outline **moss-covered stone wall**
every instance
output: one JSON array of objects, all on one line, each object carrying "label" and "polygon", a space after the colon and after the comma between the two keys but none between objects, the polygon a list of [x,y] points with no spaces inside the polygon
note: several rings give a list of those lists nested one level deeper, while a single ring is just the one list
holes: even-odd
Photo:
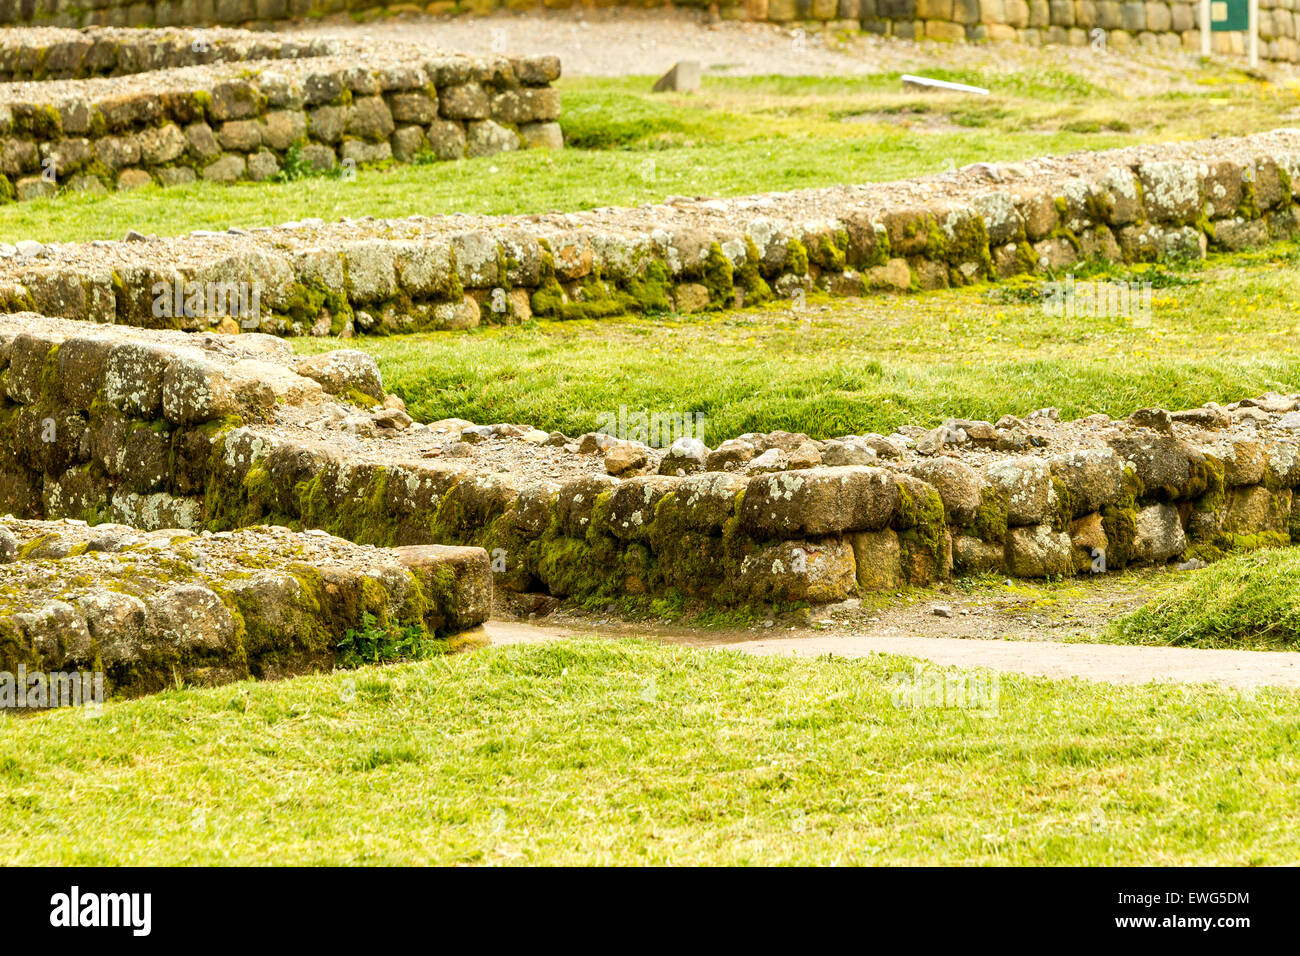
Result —
[{"label": "moss-covered stone wall", "polygon": [[1282,395],[1171,414],[1149,409],[1127,421],[1076,426],[1049,422],[951,422],[904,448],[877,442],[880,452],[859,451],[871,464],[821,465],[768,473],[666,459],[660,473],[617,479],[594,456],[563,480],[528,480],[455,458],[433,459],[391,451],[387,439],[310,428],[330,396],[349,397],[361,382],[374,395],[383,389],[361,353],[353,370],[292,358],[283,342],[271,337],[145,333],[23,316],[0,318],[0,513],[219,533],[253,525],[322,530],[358,543],[382,546],[471,545],[485,549],[498,586],[590,602],[637,595],[703,598],[721,606],[759,602],[825,602],[987,570],[1028,579],[1091,573],[1194,557],[1210,560],[1227,550],[1290,542],[1300,523],[1294,488],[1300,481],[1300,399]]},{"label": "moss-covered stone wall", "polygon": [[[152,534],[121,525],[0,519],[0,671],[12,678],[16,673],[95,675],[104,696],[133,696],[185,684],[211,685],[252,678],[269,679],[445,652],[475,639],[465,632],[486,619],[491,609],[492,581],[486,553],[479,549],[431,547],[374,551],[326,536],[262,527],[218,535],[164,531]],[[66,706],[70,701],[36,699],[36,706]],[[1,700],[0,707],[23,706]]]},{"label": "moss-covered stone wall", "polygon": [[219,63],[293,59],[339,54],[349,51],[349,45],[321,38],[305,38],[223,28],[185,29],[135,29],[103,27],[90,30],[53,29],[0,31],[0,81],[37,81],[119,76]]},{"label": "moss-covered stone wall", "polygon": [[[208,329],[223,319],[210,311],[173,309],[158,315],[155,289],[234,282],[259,290],[259,311],[245,326],[276,334],[378,334],[518,322],[534,316],[558,319],[724,308],[818,291],[839,295],[907,292],[994,281],[1026,273],[1061,274],[1078,262],[1132,262],[1204,257],[1209,249],[1235,250],[1293,236],[1300,230],[1300,132],[1282,130],[1235,139],[1146,146],[1016,164],[979,164],[943,177],[731,199],[675,200],[656,206],[540,216],[489,217],[447,216],[388,220],[379,228],[361,223],[296,223],[243,236],[186,236],[149,241],[32,249],[0,260],[0,305],[70,318],[149,327]],[[236,119],[240,129],[258,124]]]},{"label": "moss-covered stone wall", "polygon": [[107,79],[49,81],[36,87],[0,88],[0,200],[25,199],[67,191],[96,191],[206,181],[264,180],[324,171],[350,176],[355,169],[372,164],[444,161],[533,147],[561,148],[559,92],[549,85],[560,73],[555,57],[439,57],[391,61],[345,56],[303,56],[273,61],[233,62]]}]

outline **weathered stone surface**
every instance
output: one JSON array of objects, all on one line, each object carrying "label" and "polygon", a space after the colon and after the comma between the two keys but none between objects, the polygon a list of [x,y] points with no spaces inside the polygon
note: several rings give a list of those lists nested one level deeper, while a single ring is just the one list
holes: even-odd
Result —
[{"label": "weathered stone surface", "polygon": [[660,501],[679,487],[679,480],[673,477],[656,475],[630,478],[621,482],[612,489],[608,503],[608,522],[610,530],[621,538],[636,539],[645,535],[655,517],[655,509]]},{"label": "weathered stone surface", "polygon": [[1053,491],[1051,481],[1051,468],[1047,462],[1037,458],[1026,456],[1006,459],[990,465],[986,470],[986,478],[1005,504],[1008,525],[1028,525],[1040,523],[1047,517],[1053,502]]},{"label": "weathered stone surface", "polygon": [[1256,535],[1262,532],[1284,533],[1288,531],[1293,494],[1290,488],[1271,492],[1267,487],[1257,486],[1230,488],[1227,498],[1223,530],[1229,533],[1244,535]]},{"label": "weathered stone surface", "polygon": [[383,401],[384,391],[378,367],[372,355],[358,350],[342,349],[300,359],[295,367],[298,374],[317,381],[323,389],[333,395],[347,396],[354,391],[375,401]]},{"label": "weathered stone surface", "polygon": [[897,533],[890,528],[879,531],[854,533],[850,535],[856,570],[856,578],[859,588],[865,591],[878,590],[892,590],[902,587],[907,583],[902,566],[902,552]]},{"label": "weathered stone surface", "polygon": [[593,474],[571,480],[563,484],[559,494],[558,517],[561,529],[566,533],[575,537],[583,537],[587,532],[596,500],[602,495],[610,493],[617,485],[617,480],[607,475]]},{"label": "weathered stone surface", "polygon": [[693,437],[683,436],[674,441],[661,461],[659,469],[661,474],[670,475],[688,474],[706,469],[710,449],[701,441]]},{"label": "weathered stone surface", "polygon": [[1139,560],[1153,562],[1162,562],[1178,555],[1186,548],[1187,542],[1176,508],[1167,504],[1159,504],[1143,508],[1138,512],[1136,520],[1136,533],[1133,545],[1134,556]]},{"label": "weathered stone surface", "polygon": [[970,523],[981,503],[985,482],[977,471],[966,463],[954,458],[942,458],[916,463],[909,469],[912,474],[935,486],[942,500],[949,525],[962,526]]},{"label": "weathered stone surface", "polygon": [[644,446],[634,443],[620,442],[612,447],[606,452],[604,461],[607,473],[617,476],[628,476],[640,474],[646,467],[648,463],[648,451]]},{"label": "weathered stone surface", "polygon": [[233,533],[192,535],[176,528],[149,534],[119,525],[91,527],[82,522],[34,522],[6,520],[1,537],[13,542],[12,561],[0,564],[0,671],[104,668],[106,693],[131,696],[172,686],[178,677],[188,682],[214,684],[256,676],[266,678],[334,668],[343,634],[367,627],[366,616],[405,627],[404,637],[428,640],[460,633],[486,619],[491,609],[492,581],[486,552],[477,548],[416,547],[393,550],[365,549],[322,533],[294,533],[282,528],[256,528]]},{"label": "weathered stone surface", "polygon": [[465,152],[466,157],[478,157],[519,150],[520,139],[517,133],[489,119],[468,122]]},{"label": "weathered stone surface", "polygon": [[1101,448],[1069,452],[1053,457],[1050,462],[1052,476],[1060,481],[1066,490],[1072,515],[1076,517],[1095,511],[1116,501],[1121,496],[1123,485],[1123,466],[1119,456],[1110,448]]},{"label": "weathered stone surface", "polygon": [[1005,557],[1008,572],[1017,577],[1034,578],[1069,575],[1073,570],[1072,547],[1070,535],[1053,531],[1049,524],[1010,528],[1007,536]]},{"label": "weathered stone surface", "polygon": [[854,550],[844,538],[827,538],[819,540],[778,541],[763,546],[744,558],[736,575],[735,590],[752,600],[828,602],[845,599],[856,587]]},{"label": "weathered stone surface", "polygon": [[1144,494],[1169,499],[1194,497],[1204,492],[1207,486],[1208,474],[1204,454],[1176,437],[1150,432],[1120,436],[1108,442],[1125,464],[1133,469]]},{"label": "weathered stone surface", "polygon": [[490,617],[492,609],[492,578],[488,553],[481,548],[432,545],[396,547],[392,552],[403,566],[414,573],[421,584],[426,598],[434,607],[425,615],[426,621],[437,632],[458,632],[482,623]]},{"label": "weathered stone surface", "polygon": [[897,485],[884,470],[851,465],[840,468],[820,468],[758,476],[750,481],[740,515],[742,528],[760,535],[822,535],[844,531],[877,530],[887,525],[897,509],[899,501]]},{"label": "weathered stone surface", "polygon": [[687,528],[710,534],[721,534],[735,518],[738,498],[748,485],[746,479],[736,475],[717,473],[707,473],[683,477],[674,487],[670,495],[657,506],[658,521],[662,523],[663,534],[671,535]]},{"label": "weathered stone surface", "polygon": [[1005,564],[1005,549],[1002,543],[987,542],[971,535],[958,534],[953,536],[952,549],[954,571],[962,573],[976,573],[1002,570]]}]

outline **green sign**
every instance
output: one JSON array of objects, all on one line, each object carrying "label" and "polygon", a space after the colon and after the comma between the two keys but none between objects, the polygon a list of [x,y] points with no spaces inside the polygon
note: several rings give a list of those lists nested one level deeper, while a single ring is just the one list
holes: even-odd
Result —
[{"label": "green sign", "polygon": [[1221,32],[1244,31],[1248,30],[1249,0],[1210,0],[1210,10],[1211,32]]}]

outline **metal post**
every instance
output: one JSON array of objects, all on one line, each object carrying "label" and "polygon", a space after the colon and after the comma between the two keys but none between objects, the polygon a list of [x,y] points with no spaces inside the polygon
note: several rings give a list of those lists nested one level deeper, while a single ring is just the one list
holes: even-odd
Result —
[{"label": "metal post", "polygon": [[1202,57],[1208,57],[1211,53],[1211,0],[1200,0],[1200,30],[1201,52]]}]

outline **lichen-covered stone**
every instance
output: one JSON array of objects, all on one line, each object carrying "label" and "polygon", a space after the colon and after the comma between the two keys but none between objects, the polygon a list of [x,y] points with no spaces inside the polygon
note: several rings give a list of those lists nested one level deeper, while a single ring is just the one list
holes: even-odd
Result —
[{"label": "lichen-covered stone", "polygon": [[752,601],[805,601],[823,603],[844,599],[854,592],[856,585],[853,547],[843,538],[834,537],[817,540],[783,540],[765,545],[744,557],[735,576],[735,590]]},{"label": "lichen-covered stone", "polygon": [[762,536],[816,536],[844,531],[879,530],[889,523],[898,507],[899,497],[897,486],[886,471],[868,467],[853,466],[837,468],[819,468],[757,476],[749,482],[740,515],[742,528]]},{"label": "lichen-covered stone", "polygon": [[384,389],[377,363],[369,353],[351,349],[339,349],[300,359],[294,367],[298,374],[314,380],[329,394],[346,398],[355,393],[378,402],[384,400]]},{"label": "lichen-covered stone", "polygon": [[1054,531],[1049,524],[1010,528],[1007,536],[1005,557],[1008,572],[1016,577],[1037,578],[1068,575],[1073,572],[1072,543],[1069,534]]},{"label": "lichen-covered stone", "polygon": [[1072,517],[1077,517],[1100,510],[1103,506],[1111,504],[1121,496],[1123,483],[1123,465],[1118,455],[1108,447],[1067,452],[1053,457],[1050,463],[1052,476],[1062,482],[1067,493]]},{"label": "lichen-covered stone", "polygon": [[1176,508],[1167,504],[1158,504],[1139,509],[1136,520],[1136,534],[1133,545],[1133,555],[1136,560],[1156,563],[1165,561],[1182,553],[1188,544]]},{"label": "lichen-covered stone", "polygon": [[1005,505],[1007,524],[1012,525],[1031,525],[1040,523],[1046,518],[1052,505],[1053,495],[1051,480],[1051,468],[1047,462],[1034,457],[1024,456],[1005,459],[988,466],[985,477],[1000,496]]}]

